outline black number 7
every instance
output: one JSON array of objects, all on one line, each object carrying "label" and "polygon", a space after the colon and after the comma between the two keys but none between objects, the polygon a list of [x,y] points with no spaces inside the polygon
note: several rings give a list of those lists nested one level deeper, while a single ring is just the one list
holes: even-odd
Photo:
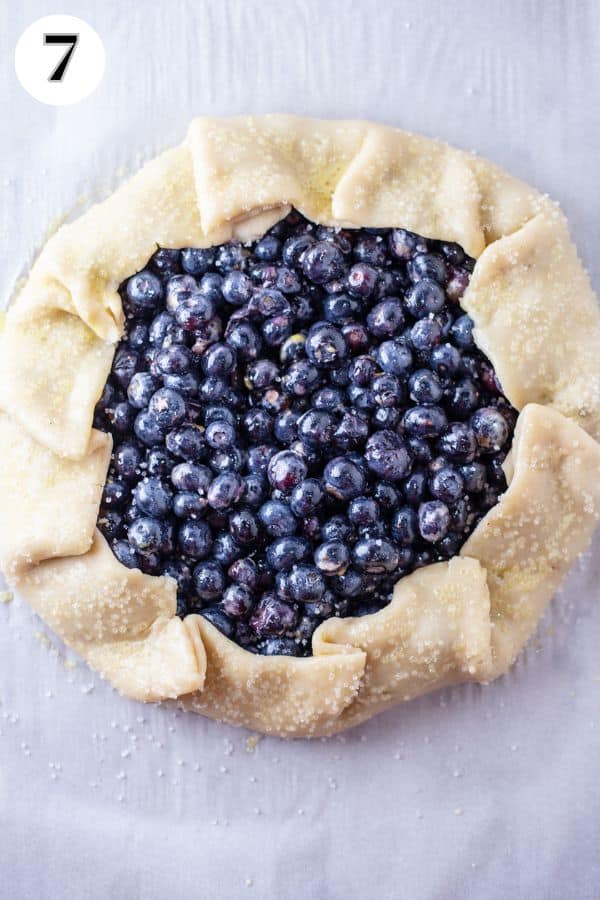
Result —
[{"label": "black number 7", "polygon": [[44,45],[70,45],[68,50],[56,68],[51,74],[48,79],[50,81],[61,82],[71,58],[74,50],[79,38],[79,34],[44,34]]}]

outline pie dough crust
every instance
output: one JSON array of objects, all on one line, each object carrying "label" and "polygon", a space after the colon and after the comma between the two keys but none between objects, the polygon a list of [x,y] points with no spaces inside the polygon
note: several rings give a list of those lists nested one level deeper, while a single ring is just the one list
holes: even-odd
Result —
[{"label": "pie dough crust", "polygon": [[[54,631],[125,695],[146,701],[176,698],[187,710],[280,736],[326,735],[351,727],[387,707],[446,685],[467,681],[486,682],[506,672],[534,630],[543,611],[571,564],[587,545],[600,514],[600,311],[559,209],[552,201],[488,162],[433,140],[364,121],[325,121],[276,115],[192,121],[184,143],[153,160],[106,200],[49,239],[7,314],[0,340],[0,564],[9,579]],[[145,575],[120,565],[95,525],[111,452],[111,437],[92,429],[93,410],[107,377],[124,322],[117,285],[144,265],[157,246],[203,246],[258,237],[293,206],[315,222],[346,227],[405,227],[425,236],[458,242],[478,261],[462,304],[474,320],[476,341],[494,364],[508,399],[520,411],[512,449],[505,465],[509,488],[453,559],[418,570],[398,582],[390,605],[372,616],[325,620],[313,635],[312,658],[254,656],[226,638],[200,615],[177,618],[175,583],[171,578]]]}]

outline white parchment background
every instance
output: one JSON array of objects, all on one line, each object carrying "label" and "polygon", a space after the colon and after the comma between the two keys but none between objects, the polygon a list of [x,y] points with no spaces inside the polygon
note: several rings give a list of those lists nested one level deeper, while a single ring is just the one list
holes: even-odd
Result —
[{"label": "white parchment background", "polygon": [[[600,545],[573,573],[513,673],[492,686],[456,688],[391,711],[366,726],[328,742],[286,743],[269,738],[247,748],[247,732],[123,700],[63,650],[18,598],[0,608],[0,896],[5,900],[173,900],[196,898],[435,900],[450,898],[577,900],[600,897]],[[600,8],[596,2],[447,0],[443,2],[287,0],[189,2],[4,0],[0,5],[1,141],[0,278],[3,298],[54,218],[100,185],[181,137],[191,115],[283,111],[334,117],[371,117],[477,150],[561,201],[597,290],[599,286]],[[94,95],[73,108],[43,107],[23,92],[14,75],[12,56],[19,33],[39,16],[56,12],[77,14],[98,29],[107,50],[106,76]]]}]

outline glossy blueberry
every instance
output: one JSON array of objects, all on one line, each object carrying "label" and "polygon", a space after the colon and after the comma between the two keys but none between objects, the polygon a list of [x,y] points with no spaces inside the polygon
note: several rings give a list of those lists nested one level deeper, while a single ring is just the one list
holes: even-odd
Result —
[{"label": "glossy blueberry", "polygon": [[290,507],[294,515],[301,518],[312,514],[319,506],[323,497],[323,491],[319,480],[315,478],[309,478],[299,483],[293,490],[290,497]]},{"label": "glossy blueberry", "polygon": [[189,518],[196,519],[201,517],[206,510],[207,500],[194,491],[182,491],[174,494],[172,505],[174,515],[180,518]]},{"label": "glossy blueberry", "polygon": [[359,322],[352,322],[343,325],[341,329],[342,335],[350,354],[363,352],[368,348],[369,342],[369,332],[365,325]]},{"label": "glossy blueberry", "polygon": [[442,335],[440,326],[434,319],[424,318],[415,322],[410,331],[410,340],[413,348],[419,351],[430,351],[440,342]]},{"label": "glossy blueberry", "polygon": [[229,272],[224,278],[221,287],[222,294],[225,300],[232,305],[236,306],[240,306],[249,301],[252,294],[253,288],[251,280],[247,275],[237,269]]},{"label": "glossy blueberry", "polygon": [[238,356],[243,359],[248,360],[256,359],[260,354],[262,347],[262,340],[259,334],[253,326],[248,321],[241,321],[236,323],[231,329],[227,328],[226,333],[226,342],[231,348],[235,350]]},{"label": "glossy blueberry", "polygon": [[355,242],[353,249],[353,255],[358,262],[367,264],[375,267],[385,265],[387,258],[386,245],[381,238],[375,235],[367,235],[360,236]]},{"label": "glossy blueberry", "polygon": [[124,434],[131,432],[137,411],[133,406],[126,402],[121,402],[116,404],[113,408],[107,410],[107,418],[110,423],[113,430]]},{"label": "glossy blueberry", "polygon": [[155,552],[159,549],[162,542],[163,536],[161,523],[155,518],[145,516],[135,519],[128,529],[128,539],[130,544],[134,551],[141,553],[150,553]]},{"label": "glossy blueberry", "polygon": [[399,555],[397,548],[388,541],[381,538],[363,538],[354,545],[352,552],[352,559],[354,564],[360,571],[368,573],[379,573],[392,572],[398,567]]},{"label": "glossy blueberry", "polygon": [[448,406],[453,415],[459,418],[466,418],[477,409],[480,401],[480,391],[477,385],[473,379],[469,377],[464,377],[454,384],[449,394],[448,401]]},{"label": "glossy blueberry", "polygon": [[205,438],[208,445],[215,449],[228,449],[232,447],[236,440],[236,430],[229,422],[217,419],[207,424],[205,432]]},{"label": "glossy blueberry", "polygon": [[151,272],[144,270],[131,277],[127,282],[126,291],[126,295],[129,308],[137,315],[143,316],[152,314],[159,306],[162,300],[163,294],[163,290],[161,282],[159,278]]},{"label": "glossy blueberry", "polygon": [[343,253],[336,244],[329,241],[318,241],[306,249],[300,260],[300,264],[306,277],[316,284],[322,284],[340,277],[343,273],[346,265]]},{"label": "glossy blueberry", "polygon": [[227,243],[219,247],[217,251],[215,263],[216,267],[225,272],[241,268],[243,265],[247,255],[245,248],[240,243]]},{"label": "glossy blueberry", "polygon": [[389,482],[383,481],[377,481],[373,488],[373,499],[378,503],[380,508],[386,513],[392,512],[398,508],[402,502],[401,495],[397,487]]},{"label": "glossy blueberry", "polygon": [[289,505],[281,500],[267,500],[260,508],[258,512],[258,517],[266,533],[272,537],[280,537],[294,534],[297,531],[298,523]]},{"label": "glossy blueberry", "polygon": [[345,412],[341,418],[338,426],[333,435],[333,439],[338,447],[345,449],[352,449],[363,445],[369,434],[369,427],[368,420],[365,414],[355,410],[350,409]]},{"label": "glossy blueberry", "polygon": [[187,274],[182,275],[175,275],[169,278],[166,288],[166,306],[168,311],[172,314],[174,314],[179,304],[197,290],[198,285],[195,279]]},{"label": "glossy blueberry", "polygon": [[448,278],[447,266],[443,256],[433,253],[416,253],[409,261],[407,267],[408,275],[414,284],[424,279],[429,279],[440,284],[444,284]]},{"label": "glossy blueberry", "polygon": [[323,484],[325,492],[340,500],[350,500],[362,494],[366,483],[365,473],[359,465],[345,457],[339,456],[329,461],[326,465],[323,472]]},{"label": "glossy blueberry", "polygon": [[353,568],[348,568],[346,571],[331,578],[329,582],[334,593],[346,598],[350,598],[359,596],[363,590],[364,583],[362,574]]},{"label": "glossy blueberry", "polygon": [[457,373],[459,369],[461,361],[461,356],[459,350],[450,344],[441,344],[436,346],[431,350],[430,357],[430,364],[432,369],[439,375],[443,377],[447,376],[451,376]]},{"label": "glossy blueberry", "polygon": [[411,474],[404,482],[403,487],[404,496],[409,504],[416,506],[423,500],[427,487],[427,477],[424,471],[418,470],[414,470]]},{"label": "glossy blueberry", "polygon": [[291,491],[297,485],[307,476],[307,467],[302,457],[293,451],[286,450],[275,453],[269,461],[267,469],[267,477],[272,487],[285,492]]},{"label": "glossy blueberry", "polygon": [[474,459],[477,449],[477,442],[474,431],[465,423],[456,422],[450,424],[440,439],[438,444],[441,453],[445,455],[453,461],[466,463],[470,462]]},{"label": "glossy blueberry", "polygon": [[282,258],[284,263],[288,266],[295,266],[301,263],[302,258],[306,250],[315,244],[315,238],[311,233],[304,233],[290,237],[284,242],[282,250]]},{"label": "glossy blueberry", "polygon": [[267,592],[262,595],[250,620],[250,626],[259,638],[285,634],[294,628],[297,620],[297,613],[293,606],[272,592]]},{"label": "glossy blueberry", "polygon": [[113,456],[113,465],[116,473],[126,481],[130,481],[136,478],[142,461],[142,455],[139,448],[135,444],[128,442],[124,442],[116,447]]},{"label": "glossy blueberry", "polygon": [[373,498],[363,496],[353,499],[348,505],[348,519],[355,527],[374,525],[380,521],[381,510],[377,502]]},{"label": "glossy blueberry", "polygon": [[462,496],[464,489],[464,481],[460,472],[450,466],[445,466],[435,473],[432,477],[430,483],[430,490],[433,497],[442,501],[448,504],[452,504]]},{"label": "glossy blueberry", "polygon": [[179,528],[177,539],[179,549],[185,556],[198,560],[206,558],[210,552],[213,541],[211,530],[208,524],[203,521],[186,520]]},{"label": "glossy blueberry", "polygon": [[447,418],[442,408],[437,406],[414,406],[406,412],[403,418],[403,424],[406,431],[409,435],[419,438],[435,438],[442,434],[447,425]]},{"label": "glossy blueberry", "polygon": [[261,654],[269,656],[275,655],[292,656],[297,656],[301,655],[300,647],[295,639],[288,637],[268,637],[263,642],[260,649]]},{"label": "glossy blueberry", "polygon": [[206,492],[212,480],[212,474],[208,468],[204,466],[200,466],[189,462],[175,464],[171,472],[171,481],[177,491],[194,491],[200,493]]},{"label": "glossy blueberry", "polygon": [[418,520],[416,511],[411,507],[402,507],[394,514],[391,524],[391,534],[394,540],[401,545],[413,545],[418,536]]},{"label": "glossy blueberry", "polygon": [[289,585],[292,596],[298,602],[306,603],[319,600],[323,594],[325,589],[325,584],[322,573],[315,566],[304,564],[297,564],[292,569],[289,578]]},{"label": "glossy blueberry", "polygon": [[237,584],[242,585],[252,592],[257,589],[259,582],[259,574],[256,564],[252,558],[248,557],[239,559],[233,562],[229,568],[227,573],[229,578]]},{"label": "glossy blueberry", "polygon": [[499,451],[506,443],[509,436],[509,425],[500,411],[494,407],[482,407],[475,412],[471,418],[470,425],[480,449],[485,453]]},{"label": "glossy blueberry", "polygon": [[390,231],[388,237],[388,245],[393,256],[399,259],[406,261],[411,259],[417,251],[423,252],[427,246],[423,239],[417,235],[404,229],[398,228]]},{"label": "glossy blueberry", "polygon": [[393,297],[389,297],[374,306],[367,316],[367,326],[372,335],[379,337],[393,337],[399,334],[403,329],[405,322],[405,318],[402,304],[399,298]]},{"label": "glossy blueberry", "polygon": [[126,390],[140,363],[139,354],[127,346],[123,344],[116,352],[112,367],[112,375],[122,389]]},{"label": "glossy blueberry", "polygon": [[333,438],[335,427],[335,419],[331,414],[324,410],[310,409],[299,418],[297,422],[297,434],[299,439],[308,447],[320,447],[324,448],[331,445]]},{"label": "glossy blueberry", "polygon": [[128,324],[127,331],[127,338],[130,348],[137,352],[141,352],[145,350],[149,343],[149,328],[147,323],[139,321],[135,321]]},{"label": "glossy blueberry", "polygon": [[470,316],[465,314],[456,319],[450,330],[451,339],[457,347],[465,349],[472,347],[473,343],[473,338],[472,333],[474,324]]},{"label": "glossy blueberry", "polygon": [[155,477],[144,479],[138,483],[133,493],[133,496],[138,509],[147,515],[157,518],[162,518],[168,513],[171,508],[173,493],[171,489],[166,483]]},{"label": "glossy blueberry", "polygon": [[412,368],[413,360],[413,356],[410,348],[399,341],[395,340],[381,342],[377,350],[377,362],[383,371],[387,373],[402,377],[408,374]]},{"label": "glossy blueberry", "polygon": [[446,504],[438,500],[433,500],[422,503],[418,510],[418,526],[421,537],[425,540],[431,543],[435,543],[443,539],[447,533],[450,526],[450,513]]},{"label": "glossy blueberry", "polygon": [[445,301],[445,295],[442,287],[434,281],[428,279],[424,279],[413,285],[407,292],[405,296],[405,302],[406,308],[410,315],[419,320],[426,316],[434,314],[438,312],[443,308]]},{"label": "glossy blueberry", "polygon": [[361,299],[365,299],[371,296],[376,286],[378,277],[378,273],[375,268],[364,263],[357,263],[350,268],[347,275],[347,280],[348,290],[350,294]]},{"label": "glossy blueberry", "polygon": [[349,363],[348,370],[348,376],[353,385],[360,387],[367,387],[371,382],[377,370],[377,366],[375,360],[370,356],[366,355],[362,355],[357,357]]},{"label": "glossy blueberry", "polygon": [[306,354],[311,362],[320,367],[333,367],[339,364],[347,355],[347,348],[343,336],[338,328],[327,322],[317,322],[308,330],[305,347]]},{"label": "glossy blueberry", "polygon": [[209,486],[207,493],[208,504],[214,509],[219,510],[226,510],[236,503],[241,497],[243,490],[244,484],[240,475],[236,472],[226,471],[216,476]]},{"label": "glossy blueberry", "polygon": [[308,541],[304,538],[293,536],[279,537],[266,547],[266,558],[269,566],[276,571],[286,571],[291,569],[294,564],[299,562],[308,556],[310,548]]},{"label": "glossy blueberry", "polygon": [[187,426],[183,426],[169,431],[165,440],[167,449],[172,454],[191,462],[196,462],[203,458],[205,454],[206,446],[203,436],[200,430],[194,426]]},{"label": "glossy blueberry", "polygon": [[125,502],[129,494],[129,489],[125,483],[121,481],[115,480],[105,484],[102,499],[102,506],[104,509],[113,508],[121,508]]},{"label": "glossy blueberry", "polygon": [[164,431],[172,428],[180,424],[185,419],[187,411],[186,401],[179,393],[169,388],[161,388],[151,396],[148,406],[148,412],[155,420],[158,427]]},{"label": "glossy blueberry", "polygon": [[397,434],[391,431],[383,430],[373,434],[367,442],[365,453],[365,459],[370,471],[379,477],[387,481],[395,482],[405,477],[409,474],[412,462],[409,452]]},{"label": "glossy blueberry", "polygon": [[277,452],[277,447],[271,444],[262,444],[252,446],[248,452],[247,461],[247,468],[249,473],[262,475],[266,475],[268,466],[270,461]]},{"label": "glossy blueberry", "polygon": [[[251,443],[264,443],[269,441],[274,430],[274,423],[273,418],[268,411],[260,407],[253,407],[248,410],[243,419],[243,427],[248,439]],[[277,438],[277,419],[275,422],[275,435]],[[285,416],[285,413],[280,414]]]},{"label": "glossy blueberry", "polygon": [[215,600],[221,596],[225,587],[226,582],[224,573],[220,565],[211,560],[206,560],[197,564],[193,571],[193,582],[195,591],[200,599],[206,601],[210,601]]},{"label": "glossy blueberry", "polygon": [[234,626],[231,620],[220,606],[209,606],[200,610],[200,613],[203,617],[228,638],[233,638],[235,631]]},{"label": "glossy blueberry", "polygon": [[443,389],[442,384],[436,374],[427,369],[417,369],[410,377],[408,382],[409,394],[410,398],[418,404],[437,404],[441,400],[443,393]]},{"label": "glossy blueberry", "polygon": [[393,407],[397,409],[402,402],[404,397],[404,392],[402,384],[396,376],[388,373],[384,373],[375,377],[371,384],[371,389],[376,405],[382,407]]},{"label": "glossy blueberry", "polygon": [[254,254],[259,260],[266,261],[274,261],[280,256],[282,248],[281,240],[273,234],[267,234],[254,245]]},{"label": "glossy blueberry", "polygon": [[207,272],[210,267],[214,264],[215,256],[215,252],[213,248],[186,248],[181,253],[181,265],[185,272],[191,275],[197,276]]},{"label": "glossy blueberry", "polygon": [[239,584],[231,584],[225,591],[222,598],[221,603],[223,609],[231,618],[238,618],[246,616],[252,609],[254,599],[252,593],[246,586]]},{"label": "glossy blueberry", "polygon": [[[340,575],[347,569],[350,561],[350,556],[348,548],[346,544],[340,541],[329,541],[321,544],[315,549],[313,557],[315,565],[319,571],[326,575]],[[295,597],[294,590],[292,586],[292,593]],[[295,574],[292,573],[292,580]]]},{"label": "glossy blueberry", "polygon": [[127,540],[116,540],[112,545],[112,549],[114,554],[119,561],[129,569],[139,568],[139,560],[135,550],[133,548]]}]

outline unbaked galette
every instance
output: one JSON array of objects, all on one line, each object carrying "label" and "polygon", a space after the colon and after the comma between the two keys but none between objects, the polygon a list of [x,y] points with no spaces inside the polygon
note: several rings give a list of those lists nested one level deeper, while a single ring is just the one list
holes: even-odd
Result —
[{"label": "unbaked galette", "polygon": [[262,731],[289,736],[328,734],[351,726],[395,703],[451,683],[492,680],[510,667],[570,564],[587,545],[600,511],[600,313],[557,205],[488,162],[431,140],[374,124],[268,117],[194,120],[184,143],[150,163],[114,194],[49,239],[9,312],[0,340],[0,563],[11,582],[60,636],[123,693],[142,700],[178,698],[185,708]]}]

